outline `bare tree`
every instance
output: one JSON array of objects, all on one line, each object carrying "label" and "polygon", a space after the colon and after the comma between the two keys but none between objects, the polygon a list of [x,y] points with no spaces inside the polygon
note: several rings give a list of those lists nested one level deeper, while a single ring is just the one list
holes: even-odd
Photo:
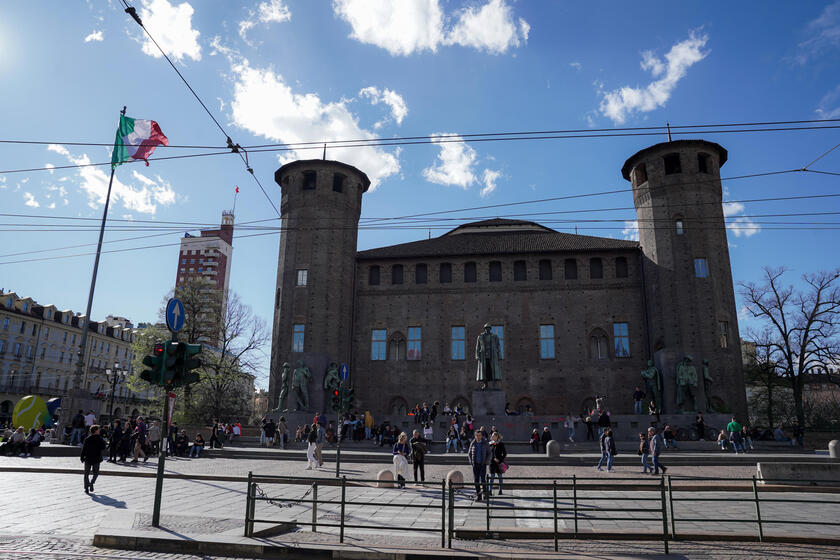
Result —
[{"label": "bare tree", "polygon": [[762,322],[767,334],[767,357],[789,381],[793,394],[797,418],[801,426],[805,426],[805,413],[803,405],[803,390],[806,375],[814,371],[826,369],[826,365],[836,363],[840,346],[840,289],[838,285],[840,270],[803,275],[803,290],[799,291],[784,283],[783,278],[788,269],[764,267],[764,280],[760,283],[740,283],[741,293],[747,309],[752,316]]},{"label": "bare tree", "polygon": [[772,358],[772,347],[774,338],[771,331],[764,329],[753,342],[755,346],[755,354],[749,356],[748,362],[744,368],[744,378],[753,389],[752,393],[748,402],[752,418],[750,420],[752,424],[756,424],[761,416],[766,417],[767,426],[772,429],[781,415],[783,406],[782,400],[789,397],[790,385],[786,376],[779,370],[778,365]]}]

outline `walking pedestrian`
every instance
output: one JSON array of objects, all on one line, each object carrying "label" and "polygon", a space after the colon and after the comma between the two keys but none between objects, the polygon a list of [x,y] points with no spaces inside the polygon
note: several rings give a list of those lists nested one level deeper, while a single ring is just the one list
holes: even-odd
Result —
[{"label": "walking pedestrian", "polygon": [[564,426],[568,431],[568,440],[573,443],[574,441],[575,432],[574,419],[571,413],[567,413],[565,422]]},{"label": "walking pedestrian", "polygon": [[643,432],[639,434],[639,449],[638,453],[641,458],[641,461],[643,468],[642,474],[647,474],[650,468],[651,473],[654,469],[648,465],[648,461],[650,453],[650,442],[646,434]]},{"label": "walking pedestrian", "polygon": [[318,462],[315,456],[316,445],[318,432],[317,424],[313,424],[307,437],[307,460],[308,462],[306,470],[311,470],[319,466]]},{"label": "walking pedestrian", "polygon": [[83,439],[85,424],[85,418],[82,410],[79,410],[77,414],[71,419],[71,426],[72,430],[69,445],[81,445],[84,438]]},{"label": "walking pedestrian", "polygon": [[271,419],[267,419],[262,428],[262,434],[264,441],[264,445],[268,447],[273,447],[275,440],[275,433],[277,428],[275,423]]},{"label": "walking pedestrian", "polygon": [[507,465],[505,461],[507,455],[505,446],[502,440],[501,434],[497,431],[493,431],[490,438],[491,457],[489,471],[488,497],[493,495],[494,478],[498,478],[498,495],[502,495],[502,477],[507,469]]},{"label": "walking pedestrian", "polygon": [[[84,490],[86,494],[94,491],[94,485],[98,476],[100,464],[102,460],[102,454],[106,446],[106,443],[99,433],[99,425],[94,425],[90,427],[88,436],[84,441],[81,452],[80,459],[84,466]],[[92,473],[92,477],[88,476]]]},{"label": "walking pedestrian", "polygon": [[319,467],[323,466],[323,458],[322,451],[323,447],[326,442],[326,431],[321,424],[316,423],[312,425],[316,433],[315,454],[315,458],[317,462]]},{"label": "walking pedestrian", "polygon": [[737,421],[735,416],[732,416],[731,421],[727,426],[730,441],[736,454],[745,452],[742,439],[742,425]]},{"label": "walking pedestrian", "polygon": [[152,425],[148,429],[148,436],[150,444],[151,450],[150,450],[152,455],[158,455],[160,448],[161,432],[161,428],[158,421],[153,421]]},{"label": "walking pedestrian", "polygon": [[211,436],[208,445],[211,449],[215,449],[217,443],[219,446],[219,448],[223,448],[223,444],[220,438],[220,432],[221,428],[217,419],[214,419],[211,429]]},{"label": "walking pedestrian", "polygon": [[420,481],[425,482],[425,470],[424,468],[425,456],[428,451],[429,441],[426,437],[422,437],[417,429],[413,431],[413,436],[409,442],[411,446],[411,456],[413,464],[414,481],[418,482],[418,469],[420,474]]},{"label": "walking pedestrian", "polygon": [[599,440],[599,448],[601,452],[601,457],[596,467],[597,471],[602,471],[602,467],[605,463],[609,464],[609,455],[606,442],[607,436],[607,430],[601,433]]},{"label": "walking pedestrian", "polygon": [[121,421],[117,419],[113,421],[113,426],[108,443],[109,451],[109,458],[108,462],[116,463],[120,444],[123,434],[123,430],[121,425]]},{"label": "walking pedestrian", "polygon": [[649,426],[648,431],[648,435],[650,439],[650,451],[653,457],[653,475],[659,474],[659,470],[661,469],[663,475],[667,471],[666,467],[659,462],[659,457],[664,446],[664,444],[662,436],[656,432],[655,428]]},{"label": "walking pedestrian", "polygon": [[399,488],[405,488],[405,481],[408,474],[408,465],[407,458],[410,452],[410,446],[407,440],[407,434],[403,432],[399,435],[398,440],[394,445],[392,450],[393,456],[392,460],[394,465],[394,472],[397,482]]},{"label": "walking pedestrian", "polygon": [[144,463],[147,462],[148,458],[143,448],[146,443],[147,433],[147,429],[142,417],[137,418],[136,426],[132,435],[134,439],[133,458],[131,462],[136,463],[138,462],[138,458],[142,455]]},{"label": "walking pedestrian", "polygon": [[474,432],[474,439],[469,446],[468,455],[469,461],[473,471],[474,482],[476,493],[476,501],[481,502],[483,494],[487,489],[487,482],[486,478],[487,470],[487,466],[490,460],[491,454],[489,443],[483,440],[483,436],[481,431]]}]

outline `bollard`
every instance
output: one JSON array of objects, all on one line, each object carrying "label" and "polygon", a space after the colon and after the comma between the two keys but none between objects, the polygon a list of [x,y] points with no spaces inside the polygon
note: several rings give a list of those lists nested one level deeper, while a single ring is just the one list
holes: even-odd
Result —
[{"label": "bollard", "polygon": [[834,460],[840,461],[840,440],[831,440],[828,445],[828,449],[830,458]]}]

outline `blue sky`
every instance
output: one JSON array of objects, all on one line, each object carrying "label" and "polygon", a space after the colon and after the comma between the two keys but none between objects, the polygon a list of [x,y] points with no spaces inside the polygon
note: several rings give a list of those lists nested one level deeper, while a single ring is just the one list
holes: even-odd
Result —
[{"label": "blue sky", "polygon": [[[249,2],[137,0],[131,3],[234,141],[244,146],[269,143],[518,131],[584,129],[840,118],[840,3],[691,4],[671,2],[533,2],[506,0],[365,0]],[[0,140],[43,140],[54,145],[0,144],[0,169],[7,170],[108,161],[108,146],[72,146],[67,142],[112,143],[122,105],[130,116],[157,120],[172,145],[221,146],[223,135],[117,2],[17,2],[0,4]],[[619,171],[627,156],[666,137],[650,136],[331,149],[327,157],[350,162],[369,174],[375,187],[364,196],[363,220],[628,188]],[[178,240],[187,229],[159,230],[163,222],[219,224],[221,211],[232,207],[235,184],[241,187],[235,214],[238,223],[277,217],[237,156],[228,155],[120,166],[109,216],[127,221],[106,232],[106,250],[169,244],[152,249],[103,254],[92,316],[124,315],[136,322],[156,320],[161,299],[174,283]],[[52,217],[100,218],[108,167],[0,174],[0,212],[7,214],[0,229],[0,287],[66,308],[84,312],[93,257],[56,258],[94,250],[86,246],[34,254],[28,252],[95,243],[98,223]],[[832,212],[840,210],[837,197],[811,200],[730,204],[726,213],[742,229],[728,233],[735,282],[757,280],[762,265],[789,265],[797,274],[837,267],[838,229],[797,229],[768,221],[805,222],[801,227],[836,228],[836,215],[751,218],[756,214]],[[723,177],[799,168],[840,142],[837,128],[818,131],[702,134],[730,150]],[[276,272],[277,234],[235,240],[231,287],[270,325]],[[729,200],[836,193],[838,177],[803,173],[723,182]],[[633,206],[629,191],[612,195],[454,213],[455,218]],[[613,218],[611,223],[548,224],[557,229],[614,237],[632,236],[632,210],[574,214],[578,219]],[[320,156],[318,151],[252,153],[250,163],[275,204],[280,200],[272,174],[283,161]],[[361,230],[359,249],[428,237],[429,229]],[[815,164],[814,169],[840,172],[840,148]],[[161,147],[158,156],[202,151]],[[44,231],[44,224],[69,224],[70,231]],[[158,237],[119,242],[114,240],[154,234]]]}]

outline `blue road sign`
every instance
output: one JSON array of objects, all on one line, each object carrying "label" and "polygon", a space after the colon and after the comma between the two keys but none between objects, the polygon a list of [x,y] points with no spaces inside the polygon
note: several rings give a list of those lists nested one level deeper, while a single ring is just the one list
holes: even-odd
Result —
[{"label": "blue road sign", "polygon": [[167,302],[166,313],[166,324],[168,329],[172,332],[177,332],[181,330],[184,324],[185,319],[185,315],[183,303],[178,298],[172,298]]},{"label": "blue road sign", "polygon": [[340,377],[343,382],[349,378],[349,367],[346,363],[342,363],[340,367]]}]

